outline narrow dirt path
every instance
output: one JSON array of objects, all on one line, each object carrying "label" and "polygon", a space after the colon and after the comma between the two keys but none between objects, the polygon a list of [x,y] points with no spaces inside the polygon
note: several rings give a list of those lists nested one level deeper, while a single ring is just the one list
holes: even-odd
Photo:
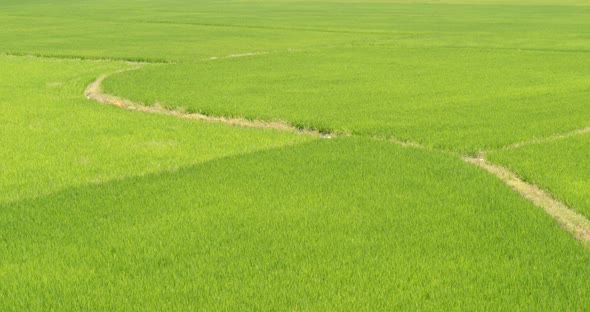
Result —
[{"label": "narrow dirt path", "polygon": [[528,183],[519,178],[516,174],[501,166],[490,163],[481,156],[476,158],[464,158],[466,162],[473,164],[489,172],[499,178],[506,184],[539,207],[543,208],[545,212],[555,219],[565,230],[571,233],[578,239],[582,241],[586,247],[590,248],[590,221],[584,216],[576,212],[561,202],[555,199],[549,194],[538,187]]},{"label": "narrow dirt path", "polygon": [[331,138],[337,136],[348,136],[349,134],[341,132],[335,132],[327,133],[312,129],[307,129],[296,127],[284,121],[274,120],[276,121],[253,120],[242,118],[235,118],[219,116],[212,116],[199,113],[192,113],[186,112],[176,109],[169,109],[156,105],[150,106],[113,95],[107,94],[102,91],[101,85],[104,80],[112,75],[135,70],[142,68],[142,66],[132,68],[123,70],[100,76],[87,87],[84,93],[87,99],[96,101],[105,104],[113,105],[127,110],[148,113],[174,116],[180,118],[196,120],[213,123],[220,123],[233,126],[252,128],[281,130],[299,134],[311,135],[323,138]]}]

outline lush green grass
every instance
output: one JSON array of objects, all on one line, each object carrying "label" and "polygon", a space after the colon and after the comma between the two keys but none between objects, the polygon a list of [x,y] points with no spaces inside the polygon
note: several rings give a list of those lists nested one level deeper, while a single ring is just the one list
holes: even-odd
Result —
[{"label": "lush green grass", "polygon": [[[0,310],[245,310],[453,310],[586,310],[590,308],[590,253],[542,212],[490,175],[448,154],[375,141],[367,136],[391,136],[459,152],[470,152],[588,126],[587,94],[589,90],[590,8],[584,0],[514,0],[447,0],[437,4],[411,1],[324,1],[56,0],[1,0],[0,6],[0,119]],[[84,99],[84,87],[100,75],[136,66],[112,58],[176,64],[144,64],[144,69],[107,78],[106,90],[138,100],[215,114],[286,120],[298,125],[351,131],[358,137],[326,140],[275,131],[247,129],[131,112]],[[587,157],[586,137],[489,155],[543,185],[576,207],[588,207],[585,163],[572,168],[570,160]],[[265,51],[266,55],[209,61],[209,57]],[[542,157],[552,157],[552,165],[543,164]],[[563,146],[571,152],[548,150]]]},{"label": "lush green grass", "polygon": [[100,105],[83,97],[83,92],[87,84],[101,74],[132,66],[122,63],[52,60],[33,58],[0,57],[0,110],[0,140],[2,147],[0,151],[0,203],[49,193],[75,185],[104,182],[148,173],[171,170],[222,157],[302,142],[312,138],[273,131],[255,130],[200,123],[174,118],[127,112],[114,107]]},{"label": "lush green grass", "polygon": [[513,2],[521,5],[502,5],[505,1],[444,1],[435,4],[415,3],[417,1],[236,1],[140,0],[118,1],[113,0],[71,1],[64,0],[40,1],[4,0],[0,5],[0,52],[27,53],[104,58],[193,61],[206,57],[249,52],[325,46],[340,46],[355,42],[386,42],[403,47],[430,47],[434,46],[583,51],[590,52],[590,6],[567,6],[567,4],[589,4],[581,0],[558,1],[542,0]]},{"label": "lush green grass", "polygon": [[493,161],[501,164],[513,170],[526,180],[550,191],[553,195],[581,213],[590,218],[590,135],[586,134],[555,141],[525,146],[515,149],[506,150],[489,153],[489,158]]},{"label": "lush green grass", "polygon": [[0,302],[2,310],[44,309],[71,310],[90,309],[123,310],[130,306],[142,309],[249,309],[332,310],[418,309],[585,310],[590,306],[590,254],[538,209],[504,186],[500,181],[454,157],[362,139],[325,140],[209,162],[175,172],[128,179],[122,181],[72,189],[44,198],[0,206],[0,268],[2,283]]},{"label": "lush green grass", "polygon": [[590,117],[586,99],[590,86],[590,67],[585,66],[589,58],[585,53],[559,53],[437,48],[426,49],[357,46],[344,49],[326,49],[310,52],[296,52],[228,59],[189,64],[157,66],[123,74],[107,79],[104,85],[106,91],[148,103],[161,102],[168,106],[177,106],[214,115],[237,115],[263,119],[284,119],[294,124],[323,129],[349,130],[362,135],[394,136],[399,139],[413,141],[462,152],[470,152],[502,146],[532,137],[541,137],[586,126]]},{"label": "lush green grass", "polygon": [[[186,61],[197,61],[213,56],[218,56],[255,51],[286,50],[293,48],[320,45],[324,35],[323,33],[313,33],[304,35],[291,31],[280,32],[264,29],[254,29],[245,33],[242,28],[234,28],[211,26],[196,27],[189,25],[182,25],[138,22],[134,23],[110,21],[88,21],[80,18],[72,19],[57,19],[53,17],[17,17],[9,16],[1,20],[0,37],[3,41],[0,52],[7,52],[20,55],[29,54],[45,56],[74,57],[94,59],[118,59],[135,61],[168,62],[179,60]],[[78,27],[83,22],[87,26],[83,28]],[[54,26],[57,21],[59,27]],[[23,34],[28,34],[23,39]]]},{"label": "lush green grass", "polygon": [[[588,121],[588,111],[584,106],[585,95],[590,87],[586,63],[590,52],[590,6],[580,6],[585,1],[521,1],[506,5],[505,1],[443,1],[439,3],[413,3],[409,1],[356,2],[322,1],[117,1],[103,0],[72,4],[69,0],[50,3],[5,1],[1,5],[0,52],[91,58],[114,58],[184,63],[173,66],[163,66],[125,75],[106,82],[110,90],[147,102],[158,101],[207,113],[285,119],[299,125],[330,129],[344,129],[363,134],[390,136],[452,150],[471,153],[527,139],[572,130]],[[204,59],[248,52],[272,52],[259,58],[235,59],[203,64]]]}]

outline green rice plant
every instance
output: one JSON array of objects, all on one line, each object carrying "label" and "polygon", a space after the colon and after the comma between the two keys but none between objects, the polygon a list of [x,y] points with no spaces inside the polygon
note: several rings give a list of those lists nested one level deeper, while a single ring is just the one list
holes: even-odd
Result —
[{"label": "green rice plant", "polygon": [[[584,0],[445,0],[441,1],[257,0],[250,1],[120,0],[4,0],[0,2],[0,274],[0,311],[159,310],[518,310],[581,311],[590,309],[590,253],[546,214],[487,173],[453,155],[491,149],[588,126],[590,5]],[[489,158],[518,172],[521,176],[550,190],[555,196],[590,217],[588,196],[588,135],[488,153]],[[242,128],[124,110],[83,98],[85,88],[99,76],[137,67],[141,69],[107,77],[102,87],[108,92],[140,102],[189,113],[287,121],[295,127],[324,133],[343,132],[354,136],[328,139],[267,129]],[[376,138],[423,144],[401,145]]]},{"label": "green rice plant", "polygon": [[345,49],[329,49],[228,59],[186,64],[155,66],[110,77],[104,83],[105,91],[146,103],[162,102],[195,110],[204,110],[214,115],[237,115],[255,119],[281,119],[303,127],[328,129],[368,136],[390,137],[463,153],[471,153],[507,145],[530,138],[547,136],[585,126],[590,116],[586,101],[590,83],[590,67],[586,66],[588,58],[587,53],[571,53],[474,49],[376,47],[372,46],[352,46]]},{"label": "green rice plant", "polygon": [[49,196],[0,205],[0,309],[5,310],[125,310],[131,307],[147,310],[227,310],[414,310],[431,309],[490,310],[586,310],[590,305],[590,287],[585,277],[590,274],[590,254],[545,214],[490,175],[451,156],[364,139],[342,138],[308,143],[214,160],[172,172],[153,174],[89,186],[74,187]]},{"label": "green rice plant", "polygon": [[99,75],[136,65],[115,62],[46,59],[27,57],[5,57],[0,57],[0,107],[3,112],[0,116],[0,160],[0,203],[44,195],[77,185],[105,183],[109,181],[156,172],[169,171],[217,158],[308,141],[315,138],[268,130],[239,128],[212,124],[198,123],[173,117],[150,115],[128,112],[116,107],[106,106],[87,100],[83,95],[86,85]]},{"label": "green rice plant", "polygon": [[193,61],[214,56],[315,47],[344,47],[352,43],[381,44],[426,48],[437,46],[441,47],[525,50],[590,51],[588,36],[590,7],[586,0],[469,0],[421,1],[408,0],[396,1],[322,1],[262,0],[252,1],[130,0],[126,1],[102,0],[75,2],[64,0],[43,1],[33,0],[3,0],[0,4],[0,52],[92,58],[161,61]]}]

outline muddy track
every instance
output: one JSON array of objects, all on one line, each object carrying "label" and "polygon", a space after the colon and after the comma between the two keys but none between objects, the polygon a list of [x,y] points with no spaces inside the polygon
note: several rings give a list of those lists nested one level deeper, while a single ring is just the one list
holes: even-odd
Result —
[{"label": "muddy track", "polygon": [[[370,137],[372,139],[391,142],[401,146],[451,154],[462,159],[466,162],[488,171],[535,205],[541,208],[556,221],[563,228],[583,243],[586,247],[590,248],[590,220],[556,199],[535,185],[525,182],[514,173],[503,167],[491,163],[484,159],[484,151],[477,157],[468,157],[450,152],[427,147],[419,143],[402,141],[391,138]],[[148,113],[167,115],[182,118],[249,128],[270,129],[315,136],[322,138],[328,138],[340,136],[351,136],[351,133],[340,133],[336,132],[326,133],[311,129],[302,129],[294,126],[284,121],[270,121],[207,115],[198,113],[190,113],[178,110],[172,110],[156,105],[150,106],[124,98],[104,93],[101,88],[102,82],[109,76],[142,68],[141,63],[136,67],[101,76],[89,85],[84,93],[87,98],[101,103],[120,107],[127,110]],[[500,150],[517,148],[522,146],[560,139],[590,132],[590,127],[570,132],[513,144],[499,149]],[[267,54],[265,53],[248,53],[217,58],[211,58],[208,60]]]}]

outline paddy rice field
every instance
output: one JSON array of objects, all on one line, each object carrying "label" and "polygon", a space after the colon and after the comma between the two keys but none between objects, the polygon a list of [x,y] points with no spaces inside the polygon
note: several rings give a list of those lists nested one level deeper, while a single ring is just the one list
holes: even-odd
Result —
[{"label": "paddy rice field", "polygon": [[[7,0],[0,2],[0,279],[0,311],[159,310],[535,310],[581,311],[590,309],[590,15],[590,2],[583,0],[384,0],[380,1],[326,0],[191,1],[187,0],[101,0],[73,1]],[[513,179],[489,169],[492,165],[512,173]]]}]

